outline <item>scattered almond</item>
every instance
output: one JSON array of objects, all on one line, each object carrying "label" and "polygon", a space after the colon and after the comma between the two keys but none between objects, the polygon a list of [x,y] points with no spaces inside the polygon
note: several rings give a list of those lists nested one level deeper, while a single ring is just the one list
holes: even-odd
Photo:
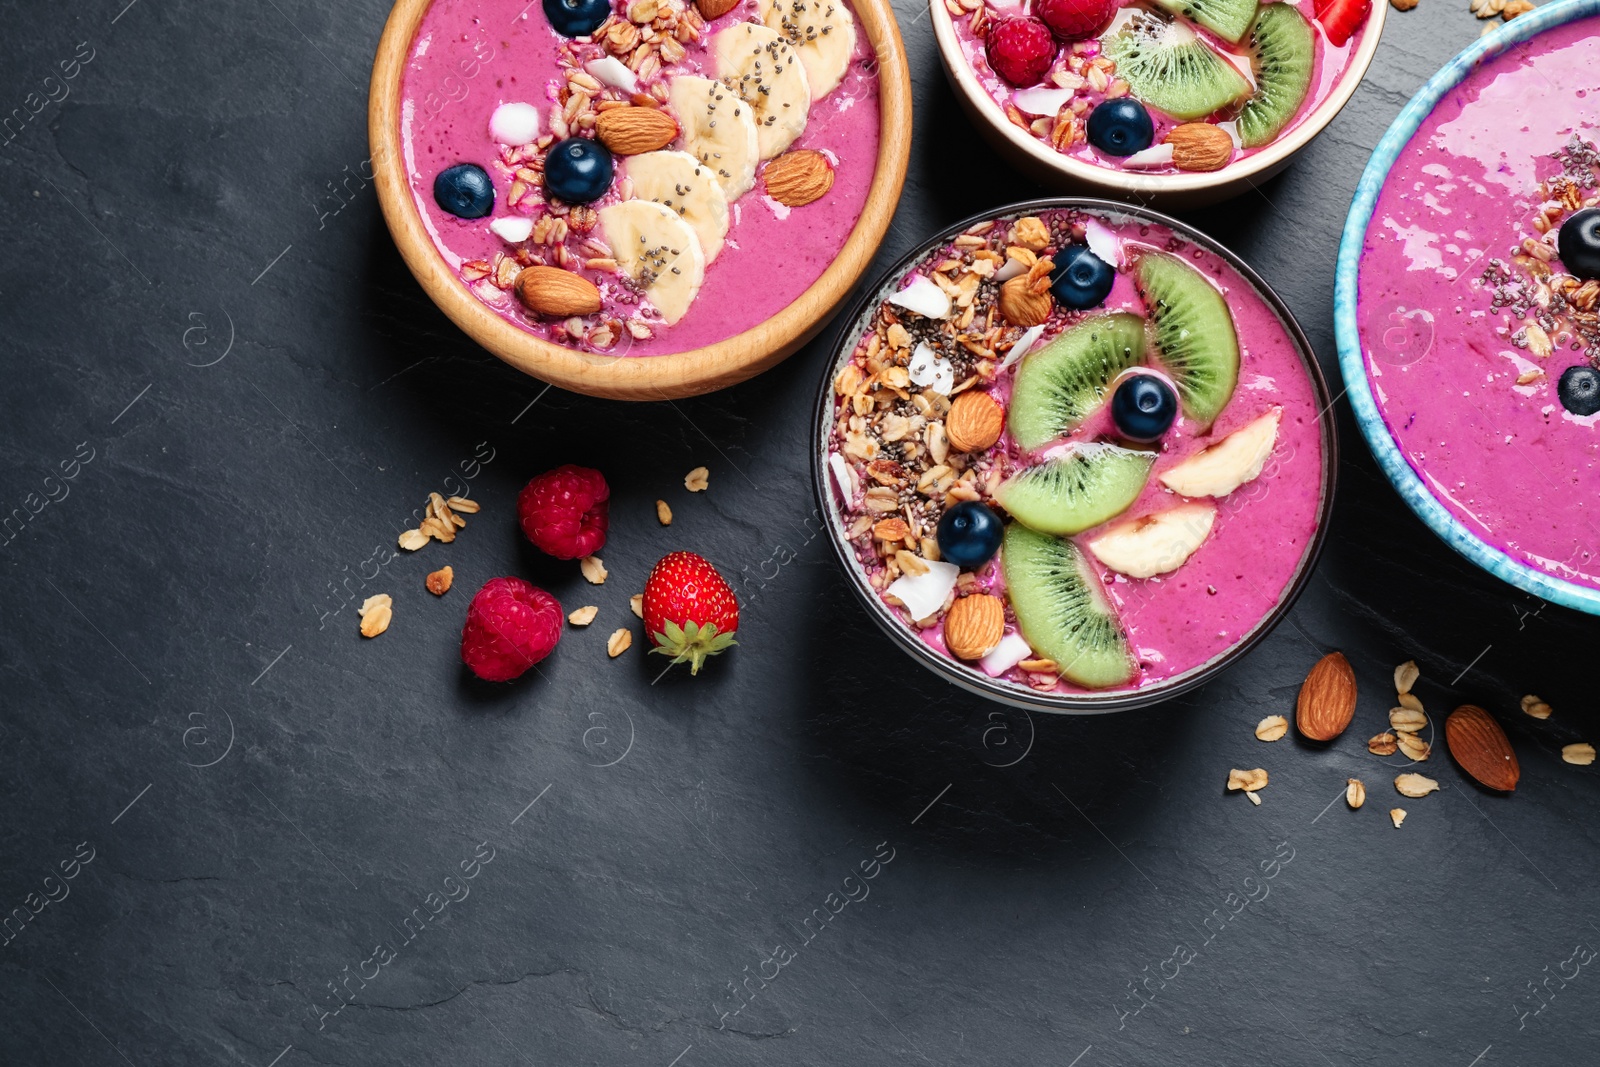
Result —
[{"label": "scattered almond", "polygon": [[1281,715],[1271,715],[1262,719],[1255,729],[1255,736],[1260,740],[1266,742],[1274,742],[1285,736],[1288,729],[1287,719]]},{"label": "scattered almond", "polygon": [[802,207],[819,199],[830,190],[834,180],[833,167],[822,153],[809,149],[787,151],[767,164],[763,175],[767,193],[771,198],[788,207]]},{"label": "scattered almond", "polygon": [[707,21],[713,20],[729,12],[739,5],[740,0],[695,0],[695,5],[702,17]]},{"label": "scattered almond", "polygon": [[1593,745],[1581,742],[1567,745],[1562,748],[1562,760],[1570,764],[1584,766],[1592,764],[1596,757],[1596,751]]},{"label": "scattered almond", "polygon": [[1483,708],[1472,705],[1463,705],[1448,715],[1445,724],[1446,743],[1451,755],[1466,772],[1486,787],[1502,791],[1512,791],[1517,784],[1520,776],[1520,767],[1511,744],[1497,721]]},{"label": "scattered almond", "polygon": [[574,626],[581,627],[590,625],[598,614],[598,607],[590,605],[578,608],[569,614],[567,618],[569,623]]},{"label": "scattered almond", "polygon": [[558,319],[593,314],[602,308],[599,289],[591,282],[577,274],[557,267],[536,265],[525,268],[516,276],[514,288],[521,302],[530,310],[538,314]]},{"label": "scattered almond", "polygon": [[1411,798],[1419,798],[1439,789],[1439,783],[1431,778],[1415,773],[1402,773],[1395,779],[1395,787],[1401,794]]},{"label": "scattered almond", "polygon": [[1390,0],[1390,5],[1399,11],[1408,11],[1414,9],[1420,0]]},{"label": "scattered almond", "polygon": [[615,658],[620,655],[632,645],[632,632],[626,628],[619,628],[608,639],[607,647],[608,657]]},{"label": "scattered almond", "polygon": [[659,523],[664,526],[670,526],[672,522],[672,513],[668,504],[663,500],[658,499],[656,502],[656,510]]},{"label": "scattered almond", "polygon": [[1397,738],[1397,746],[1400,752],[1410,759],[1418,762],[1427,760],[1431,754],[1431,744],[1420,739],[1415,733],[1401,732]]},{"label": "scattered almond", "polygon": [[1407,816],[1407,812],[1401,808],[1394,808],[1390,810],[1389,814],[1395,828],[1399,828]]},{"label": "scattered almond", "polygon": [[1263,788],[1268,784],[1268,774],[1265,770],[1260,768],[1245,770],[1235,768],[1230,770],[1227,788],[1231,791],[1244,790],[1250,793]]},{"label": "scattered almond", "polygon": [[1390,710],[1389,717],[1391,728],[1399,732],[1418,733],[1428,725],[1428,720],[1424,713],[1412,709],[1401,707],[1397,707]]},{"label": "scattered almond", "polygon": [[1181,170],[1193,172],[1208,172],[1220,169],[1232,159],[1235,149],[1232,137],[1218,126],[1203,122],[1188,122],[1170,130],[1165,141],[1173,146],[1173,165]]},{"label": "scattered almond", "polygon": [[376,594],[367,598],[359,610],[361,619],[360,632],[363,637],[372,638],[384,633],[388,628],[392,620],[392,598],[387,594]]},{"label": "scattered almond", "polygon": [[1367,747],[1371,753],[1380,756],[1386,756],[1394,754],[1398,748],[1396,735],[1387,731],[1374,736],[1369,741]]},{"label": "scattered almond", "polygon": [[477,514],[480,510],[480,506],[477,502],[465,497],[453,496],[448,498],[446,502],[451,509],[462,514]]},{"label": "scattered almond", "polygon": [[606,580],[608,573],[600,557],[592,555],[581,558],[580,570],[584,578],[592,584],[603,584]]},{"label": "scattered almond", "polygon": [[707,489],[709,472],[707,467],[701,466],[693,469],[686,476],[684,482],[685,488],[691,492],[701,492]]},{"label": "scattered almond", "polygon": [[1420,676],[1420,671],[1415,661],[1408,661],[1394,668],[1394,682],[1398,694],[1403,695],[1410,693],[1414,685]]},{"label": "scattered almond", "polygon": [[994,649],[1004,636],[1005,614],[1003,602],[996,596],[981,593],[957,599],[944,618],[943,635],[946,645],[957,658],[970,661],[980,659]]},{"label": "scattered almond", "polygon": [[1346,800],[1349,807],[1353,810],[1361,808],[1367,796],[1362,781],[1354,777],[1347,779]]},{"label": "scattered almond", "polygon": [[997,306],[1006,320],[1016,326],[1031,327],[1044,322],[1050,315],[1053,308],[1053,300],[1048,290],[1037,293],[1032,291],[1030,279],[1025,275],[1020,275],[1003,282],[997,298]]},{"label": "scattered almond", "polygon": [[678,124],[664,111],[647,107],[627,106],[600,111],[594,126],[597,138],[615,154],[625,156],[637,155],[663,149],[678,137]]},{"label": "scattered almond", "polygon": [[425,584],[428,591],[436,596],[441,596],[449,590],[453,583],[453,568],[448,565],[428,574],[425,580]]},{"label": "scattered almond", "polygon": [[1341,652],[1331,652],[1313,666],[1301,688],[1297,702],[1296,725],[1302,735],[1316,741],[1331,741],[1347,728],[1354,715],[1357,697],[1355,675],[1346,657]]},{"label": "scattered almond", "polygon": [[642,620],[643,616],[642,601],[643,599],[642,594],[635,594],[630,599],[630,607],[633,613]]},{"label": "scattered almond", "polygon": [[972,389],[957,395],[945,420],[945,432],[953,450],[961,453],[985,450],[995,444],[1004,428],[1005,414],[1002,404],[987,391]]},{"label": "scattered almond", "polygon": [[1551,706],[1535,695],[1530,694],[1521,698],[1521,709],[1528,715],[1537,719],[1548,719],[1552,712]]},{"label": "scattered almond", "polygon": [[425,546],[430,539],[426,533],[419,529],[413,529],[402,532],[398,539],[398,546],[405,551],[413,552]]}]

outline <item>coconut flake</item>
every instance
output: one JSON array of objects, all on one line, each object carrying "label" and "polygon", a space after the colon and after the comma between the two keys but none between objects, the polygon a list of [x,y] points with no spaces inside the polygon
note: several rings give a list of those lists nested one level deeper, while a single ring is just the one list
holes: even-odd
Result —
[{"label": "coconut flake", "polygon": [[1085,239],[1091,253],[1107,264],[1119,269],[1124,266],[1121,241],[1110,229],[1098,220],[1091,217],[1085,220]]},{"label": "coconut flake", "polygon": [[603,84],[632,93],[639,92],[639,84],[635,73],[615,57],[607,56],[587,62],[584,66],[585,71]]},{"label": "coconut flake", "polygon": [[1234,65],[1250,84],[1253,92],[1257,84],[1253,68],[1253,61],[1250,55],[1238,55],[1228,52],[1218,52],[1222,57]]},{"label": "coconut flake", "polygon": [[1006,634],[995,648],[980,660],[980,666],[990,677],[998,677],[1011,669],[1024,660],[1032,657],[1033,651],[1029,643],[1017,632],[1013,631]]},{"label": "coconut flake", "polygon": [[841,502],[848,505],[853,498],[854,490],[854,479],[848,464],[838,452],[832,452],[829,456],[829,466],[841,497]]},{"label": "coconut flake", "polygon": [[492,113],[489,124],[490,137],[496,142],[510,146],[524,146],[536,140],[540,131],[539,111],[531,104],[523,102],[510,102],[499,105]]},{"label": "coconut flake", "polygon": [[1123,158],[1121,162],[1125,167],[1136,168],[1150,168],[1169,165],[1173,162],[1174,146],[1169,143],[1163,143],[1146,149]]},{"label": "coconut flake", "polygon": [[954,588],[959,574],[959,569],[956,565],[940,561],[925,561],[928,571],[919,575],[902,575],[887,588],[886,592],[900,600],[914,621],[932,617],[942,606]]},{"label": "coconut flake", "polygon": [[1075,91],[1070,89],[1036,87],[1016,92],[1012,98],[1015,106],[1025,114],[1037,116],[1054,116],[1073,96]]},{"label": "coconut flake", "polygon": [[1038,341],[1045,331],[1045,324],[1040,324],[1027,329],[1009,351],[999,367],[1000,372],[1007,369],[1025,356]]},{"label": "coconut flake", "polygon": [[1230,120],[1214,124],[1220,129],[1227,133],[1234,142],[1235,152],[1243,149],[1242,141],[1238,129],[1238,124],[1236,120]]},{"label": "coconut flake", "polygon": [[953,364],[947,359],[940,357],[924,343],[919,343],[913,351],[907,370],[911,382],[920,387],[930,387],[943,395],[947,395],[954,384],[954,373]]},{"label": "coconut flake", "polygon": [[889,298],[889,302],[930,319],[944,319],[951,313],[952,305],[950,298],[936,283],[921,275],[916,275],[910,284]]},{"label": "coconut flake", "polygon": [[1014,277],[1020,276],[1030,270],[1027,265],[1016,259],[1008,258],[1004,264],[995,272],[994,278],[996,282],[1002,284]]},{"label": "coconut flake", "polygon": [[533,220],[527,217],[515,216],[497,218],[490,223],[489,228],[494,234],[510,244],[516,244],[526,241],[531,234],[533,226]]},{"label": "coconut flake", "polygon": [[1119,9],[1107,29],[1099,36],[1103,42],[1117,33],[1121,32],[1136,21],[1146,17],[1141,9],[1135,6],[1127,6]]}]

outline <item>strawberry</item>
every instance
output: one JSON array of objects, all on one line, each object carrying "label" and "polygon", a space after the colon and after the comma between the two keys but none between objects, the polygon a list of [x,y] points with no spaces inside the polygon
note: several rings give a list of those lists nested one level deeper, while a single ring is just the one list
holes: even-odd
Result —
[{"label": "strawberry", "polygon": [[1314,9],[1317,21],[1321,23],[1330,44],[1340,48],[1347,43],[1371,11],[1371,0],[1316,0]]},{"label": "strawberry", "polygon": [[642,608],[646,629],[655,653],[673,656],[673,663],[690,662],[692,674],[697,674],[705,659],[738,643],[733,639],[739,624],[739,608],[733,592],[724,579],[706,559],[692,552],[676,551],[662,558],[653,568],[645,584]]}]

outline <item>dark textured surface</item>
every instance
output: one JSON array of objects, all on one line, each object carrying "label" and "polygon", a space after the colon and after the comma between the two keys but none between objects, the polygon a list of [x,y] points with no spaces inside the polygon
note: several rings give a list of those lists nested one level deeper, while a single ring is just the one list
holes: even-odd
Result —
[{"label": "dark textured surface", "polygon": [[[404,272],[364,184],[366,77],[385,13],[382,3],[115,1],[85,5],[0,4],[0,108],[19,106],[85,40],[94,58],[0,153],[3,510],[22,505],[74,453],[94,456],[3,551],[0,908],[21,907],[75,851],[94,856],[0,952],[0,1061],[9,1064],[673,1064],[1006,1063],[1543,1064],[1592,1062],[1600,1025],[1596,872],[1596,774],[1559,761],[1561,743],[1594,738],[1592,621],[1522,597],[1451,555],[1397,502],[1339,406],[1345,456],[1329,552],[1288,624],[1227,675],[1172,706],[1089,721],[995,712],[902,660],[859,612],[823,543],[810,539],[806,420],[824,355],[817,344],[758,381],[703,400],[631,407],[542,390],[462,339]],[[1345,114],[1265,193],[1191,216],[1275,282],[1332,368],[1330,308],[1336,234],[1366,154],[1412,90],[1478,32],[1463,0],[1427,0],[1391,22],[1376,65]],[[748,580],[743,646],[696,678],[657,674],[638,649],[610,662],[602,647],[658,554],[693,546]],[[1039,190],[993,165],[942,82],[925,17],[907,0],[903,25],[917,78],[917,150],[884,263],[938,225]],[[1426,765],[1442,792],[1404,801],[1362,741],[1383,726],[1393,664],[1414,655],[1423,666],[1422,698],[1436,716],[1468,698],[1497,712],[1522,757],[1523,786],[1509,799],[1474,788],[1441,753]],[[470,591],[499,573],[519,573],[603,614],[518,685],[487,688],[464,678],[454,647]],[[570,459],[604,468],[615,491],[608,583],[598,590],[532,551],[512,523],[514,493],[531,473]],[[396,597],[393,629],[367,643],[337,591],[465,461],[484,509],[455,543],[387,564],[367,589]],[[1355,727],[1330,748],[1253,740],[1256,720],[1288,709],[1309,664],[1331,647],[1347,651],[1364,689]],[[1228,767],[1262,765],[1273,774],[1259,809],[1222,790]],[[447,561],[458,588],[435,601],[421,578]],[[1349,774],[1367,779],[1366,809],[1335,803]],[[1543,724],[1515,710],[1530,689],[1557,707]],[[777,973],[745,1008],[729,984]],[[863,892],[808,941],[805,920]],[[683,472],[709,465],[710,492],[686,494]],[[654,521],[658,495],[678,514],[669,531]],[[1384,814],[1398,802],[1412,813],[1399,831]],[[355,999],[334,1016],[333,982]]]}]

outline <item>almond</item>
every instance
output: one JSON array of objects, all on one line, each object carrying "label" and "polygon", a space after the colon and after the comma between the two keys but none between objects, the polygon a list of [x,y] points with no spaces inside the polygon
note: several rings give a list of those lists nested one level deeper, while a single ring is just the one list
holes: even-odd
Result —
[{"label": "almond", "polygon": [[1302,735],[1312,740],[1331,741],[1345,730],[1353,718],[1357,697],[1357,688],[1353,671],[1346,657],[1341,652],[1332,652],[1324,657],[1311,669],[1299,693],[1296,711],[1296,725]]},{"label": "almond", "polygon": [[740,0],[696,0],[695,5],[701,15],[705,20],[710,21],[715,19],[739,6]]},{"label": "almond", "polygon": [[957,395],[945,420],[945,432],[951,448],[957,452],[972,452],[989,448],[997,441],[1004,427],[1005,415],[1002,405],[987,391],[969,390]]},{"label": "almond", "polygon": [[1008,322],[1021,327],[1032,327],[1044,322],[1049,316],[1053,308],[1053,302],[1048,290],[1037,293],[1032,291],[1032,284],[1027,274],[1009,279],[1001,287],[997,303],[1002,314]]},{"label": "almond", "polygon": [[679,128],[671,116],[662,111],[646,107],[628,106],[600,111],[595,123],[596,137],[615,154],[626,156],[636,155],[664,148],[678,137]]},{"label": "almond", "polygon": [[601,310],[601,297],[598,289],[594,284],[574,273],[556,267],[544,266],[530,266],[520,272],[515,279],[515,290],[522,303],[534,313],[555,318],[563,318],[592,314]]},{"label": "almond", "polygon": [[834,180],[833,168],[826,157],[816,150],[803,149],[784,153],[766,165],[764,176],[767,194],[779,203],[789,207],[801,207],[818,200],[830,190]]},{"label": "almond", "polygon": [[1491,715],[1479,706],[1463,705],[1449,715],[1445,724],[1446,743],[1451,755],[1470,776],[1488,788],[1503,791],[1513,791],[1520,777],[1519,763],[1504,731]]},{"label": "almond", "polygon": [[943,638],[951,653],[963,660],[976,660],[991,652],[1004,636],[1005,621],[1003,604],[999,598],[988,594],[977,594],[956,600],[944,619]]},{"label": "almond", "polygon": [[1191,122],[1177,126],[1168,133],[1166,143],[1173,145],[1173,164],[1181,170],[1196,172],[1215,171],[1226,165],[1233,157],[1235,146],[1231,136],[1225,131],[1214,125],[1202,122]]}]

